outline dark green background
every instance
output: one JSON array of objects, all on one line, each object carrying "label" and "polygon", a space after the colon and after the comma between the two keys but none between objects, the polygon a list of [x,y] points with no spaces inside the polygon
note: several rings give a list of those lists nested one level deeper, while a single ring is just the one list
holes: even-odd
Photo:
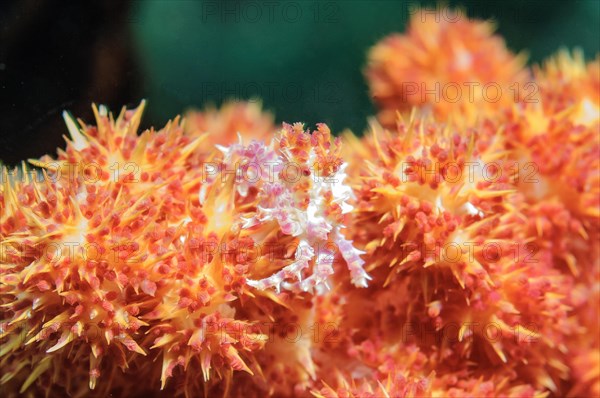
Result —
[{"label": "dark green background", "polygon": [[[131,25],[144,77],[144,93],[150,101],[149,109],[152,120],[159,123],[190,105],[200,106],[208,100],[218,103],[225,98],[262,97],[265,107],[274,111],[279,121],[328,122],[336,132],[348,126],[360,133],[365,126],[366,118],[374,112],[362,74],[368,48],[389,33],[403,30],[411,5],[428,4],[435,6],[435,2],[372,0],[315,1],[249,1],[245,2],[141,1],[134,4]],[[465,7],[467,15],[495,19],[500,32],[514,51],[528,50],[532,62],[540,61],[561,47],[581,47],[589,59],[599,52],[600,1],[496,0],[492,1],[450,2]]]}]

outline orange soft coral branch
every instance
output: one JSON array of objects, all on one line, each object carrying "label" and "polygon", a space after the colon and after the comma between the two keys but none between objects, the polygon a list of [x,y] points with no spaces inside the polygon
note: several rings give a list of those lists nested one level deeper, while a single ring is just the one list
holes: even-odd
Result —
[{"label": "orange soft coral branch", "polygon": [[468,19],[465,12],[456,10],[436,14],[423,8],[412,14],[405,34],[396,34],[389,36],[373,47],[369,53],[366,75],[372,97],[379,108],[378,118],[385,127],[392,127],[396,119],[396,112],[408,113],[415,106],[423,109],[444,120],[449,118],[467,123],[471,123],[485,116],[493,115],[499,108],[518,102],[528,93],[526,85],[530,79],[524,67],[525,59],[523,55],[515,56],[507,49],[503,39],[493,34],[494,26],[489,22]]},{"label": "orange soft coral branch", "polygon": [[[56,364],[71,360],[77,368],[89,368],[89,389],[104,383],[101,391],[118,391],[120,377],[107,377],[106,370],[119,366],[121,372],[128,373],[128,363],[145,370],[150,385],[178,393],[209,387],[219,380],[229,383],[235,370],[253,375],[268,374],[275,365],[271,360],[260,364],[255,354],[271,343],[270,355],[283,355],[295,346],[277,349],[264,322],[284,320],[263,311],[272,302],[282,316],[290,311],[278,288],[295,291],[294,297],[311,301],[309,292],[325,287],[334,270],[334,257],[347,258],[349,270],[357,285],[365,285],[367,277],[357,252],[340,232],[351,190],[343,184],[343,169],[338,144],[332,145],[328,128],[321,124],[315,132],[304,131],[301,125],[285,126],[270,144],[254,141],[246,146],[240,142],[207,155],[201,145],[206,136],[185,134],[178,117],[161,130],[136,134],[144,103],[134,111],[124,110],[116,120],[103,108],[95,109],[96,127],[76,122],[66,113],[65,118],[71,136],[56,160],[49,157],[31,163],[44,167],[42,179],[34,178],[23,168],[24,180],[3,168],[2,203],[2,260],[2,335],[5,340],[1,361],[8,371],[2,382],[21,381],[20,390],[40,389],[49,384],[70,390],[71,379]],[[266,161],[276,162],[275,175],[263,174],[256,179],[244,174],[249,163],[262,167]],[[180,385],[190,372],[202,374],[205,383]],[[207,176],[208,159],[223,167],[223,174]],[[299,178],[289,178],[283,173],[290,165],[301,170]],[[310,367],[310,355],[306,352],[296,366]],[[286,251],[292,246],[300,253],[292,260]],[[296,372],[297,383],[305,379],[306,372]],[[34,370],[28,378],[23,377],[29,363]],[[267,242],[277,247],[272,253],[264,249]],[[150,356],[149,363],[140,362],[139,356]],[[277,278],[275,285],[265,282]],[[179,380],[168,386],[170,378]]]}]

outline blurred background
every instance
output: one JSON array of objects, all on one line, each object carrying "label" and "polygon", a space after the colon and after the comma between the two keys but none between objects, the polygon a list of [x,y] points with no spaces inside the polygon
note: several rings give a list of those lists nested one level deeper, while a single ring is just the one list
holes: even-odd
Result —
[{"label": "blurred background", "polygon": [[[91,102],[108,105],[117,114],[123,105],[136,106],[143,97],[149,100],[142,127],[161,126],[169,119],[191,107],[201,108],[209,104],[218,105],[225,99],[239,100],[261,98],[264,108],[274,112],[278,121],[326,122],[337,133],[347,127],[360,134],[365,127],[367,117],[374,112],[363,76],[367,49],[389,33],[403,31],[412,7],[420,5],[436,6],[436,1],[348,0],[231,0],[213,1],[153,0],[86,2],[64,2],[45,0],[4,1],[0,5],[0,160],[9,165],[48,153],[54,154],[57,147],[65,147],[62,135],[68,133],[60,114],[65,109],[88,122],[92,122]],[[510,48],[516,52],[527,50],[531,64],[538,62],[562,47],[581,47],[589,60],[600,51],[600,0],[493,0],[485,1],[445,1],[444,6],[461,6],[468,16],[494,20]]]}]

